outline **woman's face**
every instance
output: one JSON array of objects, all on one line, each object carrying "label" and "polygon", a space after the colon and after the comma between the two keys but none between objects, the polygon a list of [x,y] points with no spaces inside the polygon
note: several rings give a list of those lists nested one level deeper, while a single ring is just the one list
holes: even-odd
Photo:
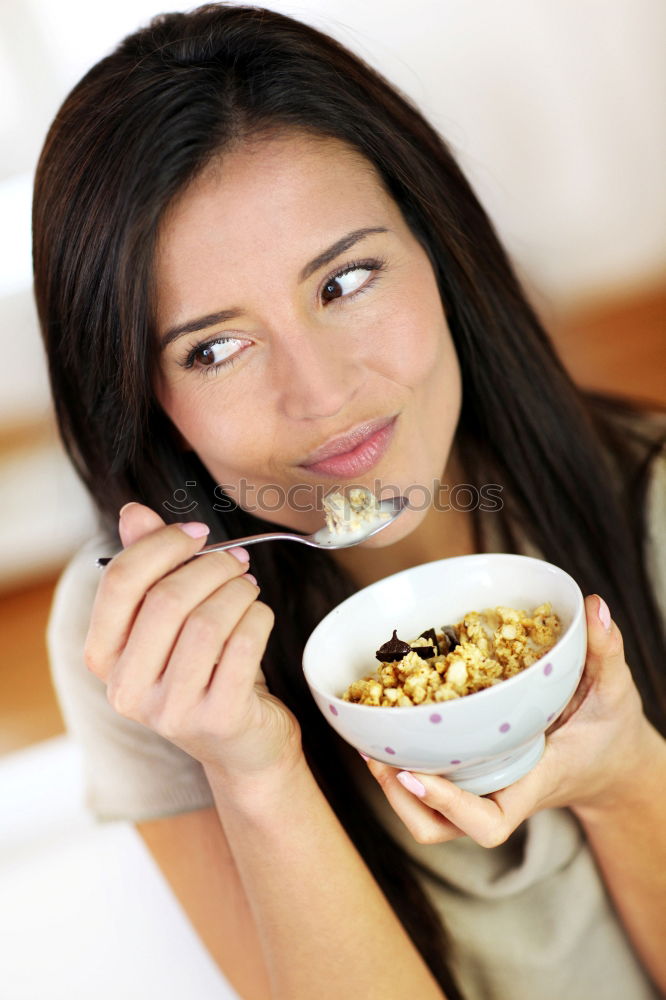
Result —
[{"label": "woman's face", "polygon": [[[286,527],[309,531],[322,526],[321,495],[336,486],[360,483],[384,495],[419,485],[430,490],[445,468],[461,406],[460,371],[430,261],[368,161],[339,141],[291,133],[243,144],[208,167],[173,205],[163,223],[156,257],[157,323],[161,349],[156,391],[161,405],[188,446],[197,453],[215,481],[244,508]],[[346,441],[347,455],[313,465],[313,452],[362,425],[384,423],[396,419],[364,442]],[[410,511],[365,544],[378,547],[401,539],[418,525],[426,510]]]}]

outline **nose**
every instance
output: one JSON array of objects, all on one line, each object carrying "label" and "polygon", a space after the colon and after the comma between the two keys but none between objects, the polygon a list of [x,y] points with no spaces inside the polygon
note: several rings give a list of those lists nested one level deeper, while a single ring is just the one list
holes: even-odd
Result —
[{"label": "nose", "polygon": [[297,332],[291,331],[290,337],[282,339],[274,369],[278,384],[281,388],[280,397],[282,412],[291,420],[312,420],[332,417],[344,410],[360,391],[364,378],[363,366],[348,343],[343,343],[344,337],[328,329],[324,330],[309,327]]}]

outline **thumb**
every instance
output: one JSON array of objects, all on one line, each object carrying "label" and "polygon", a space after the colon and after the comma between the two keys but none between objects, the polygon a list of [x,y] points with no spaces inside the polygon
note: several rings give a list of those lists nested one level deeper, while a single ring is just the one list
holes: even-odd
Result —
[{"label": "thumb", "polygon": [[612,620],[610,611],[606,603],[600,596],[595,594],[585,598],[585,606],[587,621],[587,659],[592,662],[594,672],[598,675],[610,672],[615,673],[620,669],[625,667],[625,656],[622,636],[618,627]]},{"label": "thumb", "polygon": [[121,509],[119,517],[119,535],[124,548],[146,535],[164,526],[166,522],[152,509],[138,502],[130,502]]},{"label": "thumb", "polygon": [[587,628],[587,644],[585,666],[578,687],[562,713],[546,733],[550,735],[563,727],[578,711],[593,691],[605,691],[607,698],[612,692],[621,699],[626,693],[626,677],[629,672],[626,664],[622,638],[619,628],[613,622],[607,605],[599,595],[594,594],[586,597],[584,602]]}]

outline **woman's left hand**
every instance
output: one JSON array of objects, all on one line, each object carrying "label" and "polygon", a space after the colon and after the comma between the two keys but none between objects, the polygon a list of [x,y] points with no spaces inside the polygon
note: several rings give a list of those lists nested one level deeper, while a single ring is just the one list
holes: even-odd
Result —
[{"label": "woman's left hand", "polygon": [[622,635],[608,613],[609,627],[605,628],[598,608],[609,610],[597,595],[585,598],[588,647],[584,673],[570,704],[546,734],[546,746],[541,760],[527,775],[508,787],[485,796],[477,796],[436,775],[402,771],[371,759],[366,763],[395,811],[419,844],[434,844],[467,835],[485,848],[502,844],[523,820],[542,809],[556,807],[591,809],[615,803],[644,763],[650,725],[643,714],[640,697],[625,660]]}]

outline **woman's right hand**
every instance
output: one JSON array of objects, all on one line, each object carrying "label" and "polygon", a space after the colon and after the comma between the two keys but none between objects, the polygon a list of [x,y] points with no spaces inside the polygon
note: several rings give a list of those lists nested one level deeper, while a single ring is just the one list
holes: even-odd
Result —
[{"label": "woman's right hand", "polygon": [[302,756],[300,726],[288,708],[268,691],[260,663],[275,618],[270,607],[258,600],[258,587],[244,576],[248,564],[226,550],[186,562],[205,543],[206,533],[195,539],[183,529],[192,525],[167,525],[154,510],[134,502],[123,509],[119,529],[124,548],[105,568],[95,599],[84,651],[86,666],[106,684],[108,701],[120,715],[145,725],[201,762],[232,779],[252,776],[295,763]]}]

